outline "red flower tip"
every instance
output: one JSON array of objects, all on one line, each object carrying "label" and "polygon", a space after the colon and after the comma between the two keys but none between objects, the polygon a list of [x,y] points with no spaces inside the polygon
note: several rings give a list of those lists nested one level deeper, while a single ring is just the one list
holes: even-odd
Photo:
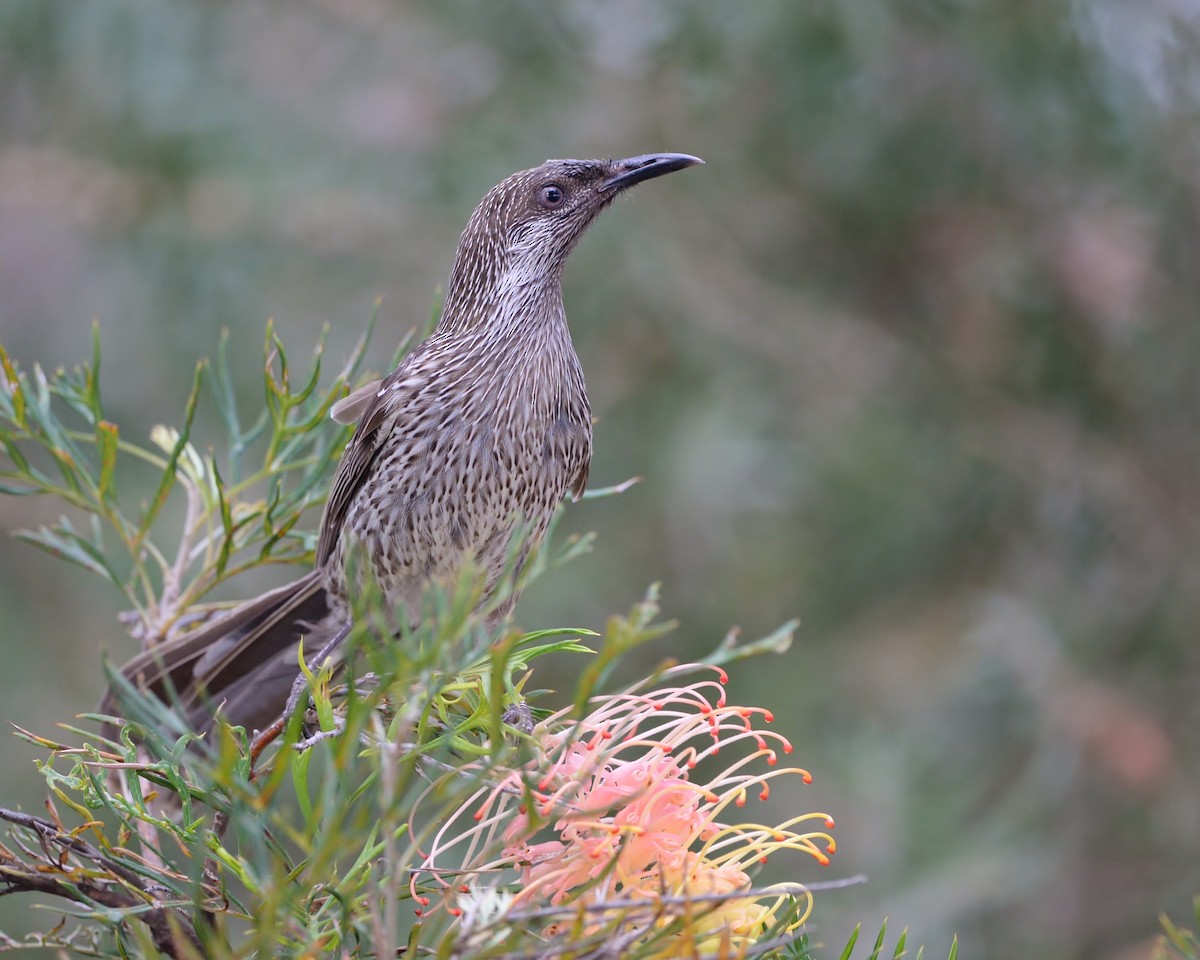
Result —
[{"label": "red flower tip", "polygon": [[726,684],[729,678],[727,672],[723,669],[719,667],[715,667],[718,677],[719,682],[722,684]]},{"label": "red flower tip", "polygon": [[835,828],[835,822],[832,817],[828,817],[825,821],[825,828],[831,830]]},{"label": "red flower tip", "polygon": [[654,711],[660,711],[664,709],[664,705],[660,702],[656,702],[653,706]]},{"label": "red flower tip", "polygon": [[458,892],[465,894],[470,892],[470,885],[463,884],[458,887]]},{"label": "red flower tip", "polygon": [[739,807],[744,807],[745,803],[745,797],[744,793],[738,796],[735,800],[735,805]]},{"label": "red flower tip", "polygon": [[419,895],[415,897],[417,903],[424,907],[429,906],[430,902],[430,898],[425,896]]},{"label": "red flower tip", "polygon": [[831,862],[829,857],[825,855],[818,852],[815,856],[818,863],[822,866],[828,866]]},{"label": "red flower tip", "polygon": [[447,910],[452,916],[459,917],[463,914],[462,908],[452,907]]},{"label": "red flower tip", "polygon": [[475,812],[473,816],[474,820],[478,822],[482,820],[485,812],[481,809]]},{"label": "red flower tip", "polygon": [[827,845],[827,852],[831,855],[836,854],[837,848],[836,841],[831,837]]},{"label": "red flower tip", "polygon": [[759,800],[766,801],[769,797],[769,789],[765,784],[759,795]]},{"label": "red flower tip", "polygon": [[793,752],[793,747],[790,741],[784,740],[783,743],[783,747],[785,754],[789,754]]},{"label": "red flower tip", "polygon": [[767,754],[767,762],[769,766],[773,766],[777,765],[778,760],[775,751],[771,750]]},{"label": "red flower tip", "polygon": [[768,861],[767,855],[759,856],[759,863],[764,866]]},{"label": "red flower tip", "polygon": [[602,731],[601,735],[604,739],[609,740],[613,739],[613,735],[612,731],[607,728]]},{"label": "red flower tip", "polygon": [[774,716],[772,711],[768,710],[764,710],[763,714],[763,718],[765,722],[770,723],[774,721]]},{"label": "red flower tip", "polygon": [[420,909],[415,909],[414,911],[414,915],[419,918],[423,915],[423,911]]},{"label": "red flower tip", "polygon": [[814,781],[811,775],[812,774],[807,771],[803,771],[802,782],[806,784],[810,784]]}]

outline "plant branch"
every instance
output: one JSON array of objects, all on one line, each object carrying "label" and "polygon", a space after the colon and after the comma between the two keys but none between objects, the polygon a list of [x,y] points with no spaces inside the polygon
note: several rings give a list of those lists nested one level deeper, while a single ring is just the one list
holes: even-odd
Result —
[{"label": "plant branch", "polygon": [[[131,915],[146,925],[157,949],[176,960],[207,956],[206,952],[192,922],[181,908],[164,903],[148,881],[79,838],[63,831],[49,820],[0,807],[0,818],[37,836],[44,853],[39,863],[23,864],[6,849],[0,846],[0,896],[16,892],[40,892],[92,907],[129,910]],[[99,866],[108,876],[91,876],[67,863],[70,854]],[[60,854],[56,856],[51,848],[59,848]]]}]

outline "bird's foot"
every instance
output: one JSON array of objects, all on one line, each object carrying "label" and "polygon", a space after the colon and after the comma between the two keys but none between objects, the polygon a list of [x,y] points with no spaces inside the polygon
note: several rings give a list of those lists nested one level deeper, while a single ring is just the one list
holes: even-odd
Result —
[{"label": "bird's foot", "polygon": [[340,735],[345,729],[345,719],[340,716],[335,716],[332,729],[326,730],[320,730],[292,745],[297,752],[302,752],[325,740],[334,738]]},{"label": "bird's foot", "polygon": [[[352,624],[347,621],[318,652],[315,656],[308,660],[309,671],[312,672],[319,668],[322,663],[331,656],[345,640],[350,632]],[[282,714],[285,721],[293,715],[301,699],[305,695],[307,687],[307,675],[302,673],[296,678]]]}]

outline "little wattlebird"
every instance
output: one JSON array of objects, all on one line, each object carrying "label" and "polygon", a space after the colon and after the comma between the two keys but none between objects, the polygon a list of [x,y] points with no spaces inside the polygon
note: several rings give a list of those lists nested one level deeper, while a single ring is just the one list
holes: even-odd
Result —
[{"label": "little wattlebird", "polygon": [[[120,670],[125,679],[177,707],[193,730],[208,730],[216,715],[250,730],[266,726],[282,712],[299,673],[297,645],[302,639],[309,654],[345,634],[350,622],[346,560],[357,550],[398,619],[417,625],[424,591],[431,582],[452,582],[469,561],[482,573],[485,600],[495,595],[503,579],[540,539],[563,498],[584,492],[592,449],[591,412],[582,371],[568,331],[560,282],[567,257],[588,225],[629,186],[703,162],[689,155],[661,153],[616,160],[552,160],[504,179],[483,198],[461,235],[439,322],[431,336],[411,351],[389,376],[354,392],[335,407],[334,418],[357,427],[341,458],[321,522],[314,569],[303,578],[256,598],[195,631],[166,641],[137,656]],[[107,715],[121,713],[119,693],[110,686],[99,709]]]}]

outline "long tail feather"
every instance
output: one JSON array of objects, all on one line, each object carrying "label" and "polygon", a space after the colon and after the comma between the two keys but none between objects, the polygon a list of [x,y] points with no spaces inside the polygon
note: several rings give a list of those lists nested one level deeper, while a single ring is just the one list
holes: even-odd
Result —
[{"label": "long tail feather", "polygon": [[[138,654],[120,669],[124,679],[178,709],[193,729],[201,732],[209,727],[218,708],[229,723],[245,725],[248,730],[270,721],[284,706],[293,679],[299,673],[295,647],[306,634],[328,632],[329,605],[320,574],[315,571],[301,579],[261,595],[202,628]],[[101,714],[122,715],[119,690],[111,684],[98,707]]]}]

